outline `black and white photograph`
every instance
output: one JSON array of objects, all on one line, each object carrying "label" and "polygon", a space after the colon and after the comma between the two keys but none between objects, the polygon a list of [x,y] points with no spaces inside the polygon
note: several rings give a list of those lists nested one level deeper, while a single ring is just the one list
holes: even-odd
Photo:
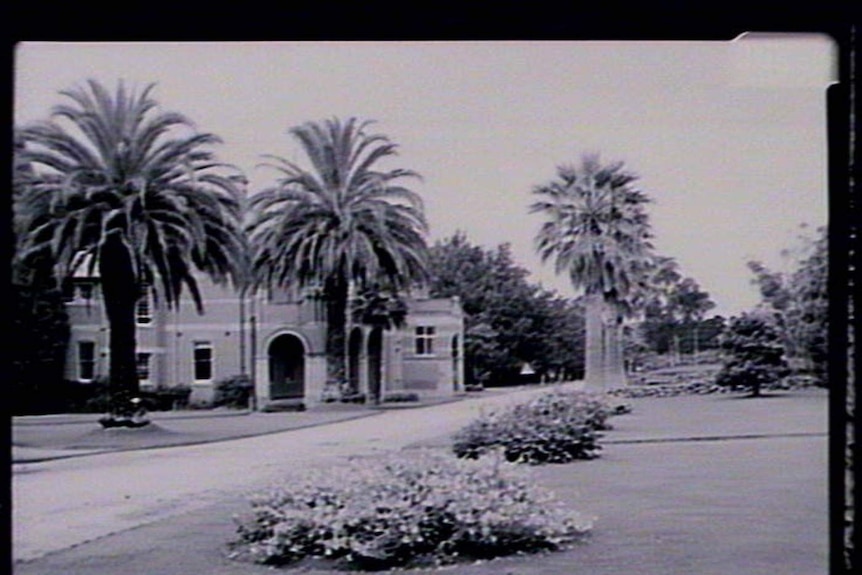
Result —
[{"label": "black and white photograph", "polygon": [[830,396],[838,385],[829,369],[830,148],[826,91],[839,82],[838,45],[828,34],[750,31],[728,40],[26,41],[15,46],[11,228],[13,233],[7,386],[11,419],[11,554],[17,575],[330,575],[349,572],[457,573],[467,575],[827,575],[840,562],[830,540]]}]

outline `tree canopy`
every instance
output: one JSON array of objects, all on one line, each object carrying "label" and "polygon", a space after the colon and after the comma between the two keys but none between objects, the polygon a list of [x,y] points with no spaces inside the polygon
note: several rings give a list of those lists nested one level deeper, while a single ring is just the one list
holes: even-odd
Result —
[{"label": "tree canopy", "polygon": [[277,156],[269,156],[268,166],[277,170],[277,182],[252,196],[250,205],[249,240],[252,247],[252,274],[257,285],[277,288],[316,286],[327,303],[327,352],[330,385],[339,386],[345,382],[345,335],[348,303],[351,287],[361,296],[381,286],[395,294],[427,279],[427,226],[421,197],[403,184],[403,180],[419,178],[416,172],[400,168],[384,169],[379,165],[397,154],[397,146],[384,135],[369,132],[372,122],[349,118],[346,122],[336,118],[320,122],[308,122],[290,129],[289,133],[299,145],[307,161],[307,167]]},{"label": "tree canopy", "polygon": [[573,302],[529,282],[527,270],[515,264],[508,244],[502,244],[491,250],[472,244],[462,231],[434,244],[430,251],[431,272],[430,293],[432,297],[458,297],[465,313],[465,352],[468,364],[468,378],[475,383],[501,384],[517,382],[520,369],[527,363],[538,373],[546,376],[573,377],[583,369],[583,356],[579,348],[573,348],[570,342],[583,337],[583,313]]},{"label": "tree canopy", "polygon": [[66,101],[54,107],[51,119],[20,128],[16,135],[16,216],[16,229],[19,233],[15,265],[27,269],[46,256],[53,264],[56,277],[62,281],[84,265],[90,275],[99,274],[110,328],[110,375],[112,384],[133,394],[138,387],[135,352],[136,343],[134,309],[144,286],[153,288],[156,298],[173,307],[186,289],[201,312],[203,308],[196,272],[202,272],[218,283],[242,283],[246,248],[240,228],[240,203],[236,180],[239,171],[218,161],[210,148],[220,140],[213,134],[196,132],[191,121],[181,114],[160,111],[149,84],[139,93],[120,82],[113,93],[97,82],[89,81],[86,85],[61,92]]},{"label": "tree canopy", "polygon": [[748,262],[748,266],[754,275],[753,281],[759,288],[762,300],[761,307],[771,311],[774,324],[781,336],[789,357],[801,369],[809,372],[825,384],[827,376],[828,342],[828,253],[827,228],[821,227],[816,230],[814,237],[806,236],[801,237],[797,248],[786,252],[787,256],[792,258],[793,270],[787,273],[773,271],[757,261]]}]

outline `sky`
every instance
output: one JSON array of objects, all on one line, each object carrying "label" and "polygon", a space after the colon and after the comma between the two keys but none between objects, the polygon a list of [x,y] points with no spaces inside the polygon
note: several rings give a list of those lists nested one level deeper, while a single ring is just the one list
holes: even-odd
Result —
[{"label": "sky", "polygon": [[759,299],[745,262],[755,258],[777,269],[787,265],[780,252],[795,245],[801,223],[813,228],[827,223],[827,162],[826,89],[834,76],[834,46],[826,36],[749,35],[727,42],[558,41],[390,42],[79,43],[23,43],[16,46],[14,116],[16,126],[48,118],[52,107],[65,99],[57,93],[93,78],[113,88],[119,80],[139,88],[155,82],[154,96],[163,110],[184,113],[202,131],[215,133],[225,141],[217,150],[219,158],[245,170],[252,193],[272,182],[275,173],[259,166],[265,153],[303,161],[298,145],[287,134],[289,128],[305,122],[352,116],[376,121],[374,129],[399,144],[399,157],[385,166],[412,169],[423,175],[412,187],[423,196],[432,242],[464,230],[471,242],[490,248],[508,242],[516,262],[531,271],[530,279],[567,297],[577,295],[566,278],[557,276],[535,253],[534,238],[542,216],[529,214],[532,188],[552,181],[559,165],[576,164],[585,153],[598,153],[604,162],[621,161],[639,177],[638,185],[652,200],[649,210],[657,253],[677,259],[683,274],[694,278],[716,303],[713,313],[729,316],[754,307]]}]

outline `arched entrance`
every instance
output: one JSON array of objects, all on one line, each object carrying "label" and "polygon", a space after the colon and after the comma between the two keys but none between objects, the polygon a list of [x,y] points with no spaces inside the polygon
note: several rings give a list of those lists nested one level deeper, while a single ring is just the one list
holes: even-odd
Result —
[{"label": "arched entrance", "polygon": [[361,329],[357,327],[352,330],[349,337],[348,348],[348,381],[349,389],[355,393],[359,391],[360,387],[360,359],[362,347],[362,333]]},{"label": "arched entrance", "polygon": [[269,356],[270,400],[303,398],[305,385],[305,352],[303,343],[297,336],[290,334],[284,334],[277,337],[270,343],[268,352]]},{"label": "arched entrance", "polygon": [[370,333],[368,339],[368,373],[369,401],[378,404],[380,400],[382,376],[382,328],[376,327]]},{"label": "arched entrance", "polygon": [[459,379],[460,369],[460,360],[461,362],[459,347],[459,338],[457,334],[453,336],[451,346],[452,368],[453,373],[452,377],[453,381],[453,389],[458,392],[460,383]]}]

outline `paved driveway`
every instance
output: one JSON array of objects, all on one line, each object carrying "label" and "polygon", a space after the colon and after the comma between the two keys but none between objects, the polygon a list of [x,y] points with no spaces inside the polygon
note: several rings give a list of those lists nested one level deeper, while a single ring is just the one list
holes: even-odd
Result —
[{"label": "paved driveway", "polygon": [[446,435],[474,418],[481,409],[513,401],[517,398],[541,392],[540,387],[503,394],[494,394],[437,406],[383,412],[363,418],[322,426],[209,444],[90,455],[66,459],[13,465],[12,482],[13,516],[13,552],[16,560],[31,559],[99,537],[192,510],[231,495],[259,488],[284,477],[291,471],[314,465],[327,464],[340,457],[368,454],[383,450],[393,450],[427,438]]}]

